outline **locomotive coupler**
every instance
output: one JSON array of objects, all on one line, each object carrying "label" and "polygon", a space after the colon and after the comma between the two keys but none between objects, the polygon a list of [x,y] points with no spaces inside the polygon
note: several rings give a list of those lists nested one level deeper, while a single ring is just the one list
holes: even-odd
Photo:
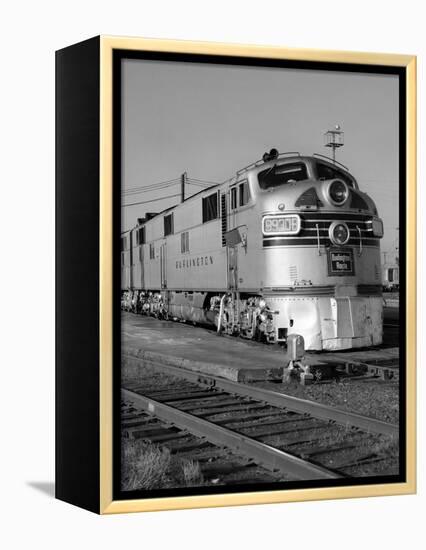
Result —
[{"label": "locomotive coupler", "polygon": [[312,383],[314,378],[310,370],[310,366],[304,362],[305,351],[304,344],[304,340],[303,336],[296,334],[290,334],[287,339],[287,352],[285,365],[283,369],[283,382],[288,383],[293,377],[297,377],[302,385],[308,385]]}]

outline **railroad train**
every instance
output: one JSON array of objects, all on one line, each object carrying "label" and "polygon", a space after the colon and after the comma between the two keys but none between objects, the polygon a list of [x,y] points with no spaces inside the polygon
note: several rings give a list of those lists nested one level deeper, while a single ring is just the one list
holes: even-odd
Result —
[{"label": "railroad train", "polygon": [[303,335],[306,350],[338,350],[379,345],[382,341],[383,325],[382,279],[379,241],[383,235],[383,225],[372,198],[360,190],[356,180],[346,167],[322,155],[303,156],[299,153],[281,153],[274,148],[259,160],[239,170],[229,180],[205,189],[170,208],[138,219],[135,227],[121,234],[121,309],[163,318],[216,326],[217,332],[285,345],[290,334]]}]

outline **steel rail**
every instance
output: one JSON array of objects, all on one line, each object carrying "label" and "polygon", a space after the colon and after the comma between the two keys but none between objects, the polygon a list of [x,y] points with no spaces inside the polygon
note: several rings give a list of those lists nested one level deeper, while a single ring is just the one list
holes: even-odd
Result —
[{"label": "steel rail", "polygon": [[256,387],[222,378],[204,374],[181,367],[165,364],[158,361],[139,358],[124,353],[124,358],[153,366],[178,377],[182,377],[192,382],[205,384],[223,390],[227,392],[245,397],[249,397],[276,407],[310,415],[316,418],[335,422],[342,425],[356,427],[370,433],[375,433],[399,437],[399,426],[372,418],[319,403]]},{"label": "steel rail", "polygon": [[168,405],[122,387],[122,397],[130,400],[137,406],[163,420],[173,424],[181,429],[186,430],[194,435],[207,440],[215,445],[227,447],[235,452],[248,456],[260,464],[274,471],[278,470],[304,480],[321,479],[341,479],[342,475],[312,463],[239,433],[185,412]]},{"label": "steel rail", "polygon": [[[329,357],[325,357],[324,362],[333,365],[341,365],[343,361],[347,368],[364,369],[367,374],[373,374],[377,376],[381,376],[383,380],[392,379],[393,375],[397,373],[399,374],[399,357],[395,357],[391,355],[379,358],[372,356],[371,359],[365,358],[365,353],[358,359],[356,353],[354,355],[355,359],[351,359],[351,355],[342,355],[337,354],[331,358]],[[380,361],[380,363],[376,363],[375,361]]]}]

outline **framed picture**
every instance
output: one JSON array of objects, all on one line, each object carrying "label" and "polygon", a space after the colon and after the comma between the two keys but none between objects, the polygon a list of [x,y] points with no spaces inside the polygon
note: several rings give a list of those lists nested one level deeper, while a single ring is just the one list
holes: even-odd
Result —
[{"label": "framed picture", "polygon": [[416,60],[414,56],[310,50],[107,37],[97,37],[58,51],[56,92],[57,132],[57,226],[56,497],[97,513],[109,513],[413,493],[415,489],[416,113]]}]

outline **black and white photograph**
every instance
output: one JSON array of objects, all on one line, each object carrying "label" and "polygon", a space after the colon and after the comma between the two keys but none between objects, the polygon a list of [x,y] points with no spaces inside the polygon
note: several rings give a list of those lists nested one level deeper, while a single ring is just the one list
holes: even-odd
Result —
[{"label": "black and white photograph", "polygon": [[115,366],[115,494],[122,498],[189,495],[392,483],[405,480],[404,432],[404,358],[405,226],[404,88],[403,77],[395,68],[230,58],[122,52],[114,60],[114,184],[116,201],[114,261],[118,275],[114,288],[119,360]]},{"label": "black and white photograph", "polygon": [[2,172],[3,271],[2,413],[2,475],[3,517],[0,546],[7,549],[75,550],[79,548],[181,550],[399,550],[424,538],[426,401],[421,393],[426,384],[424,334],[426,330],[425,255],[425,121],[426,44],[421,2],[285,1],[200,0],[31,2],[25,0],[3,5]]}]

